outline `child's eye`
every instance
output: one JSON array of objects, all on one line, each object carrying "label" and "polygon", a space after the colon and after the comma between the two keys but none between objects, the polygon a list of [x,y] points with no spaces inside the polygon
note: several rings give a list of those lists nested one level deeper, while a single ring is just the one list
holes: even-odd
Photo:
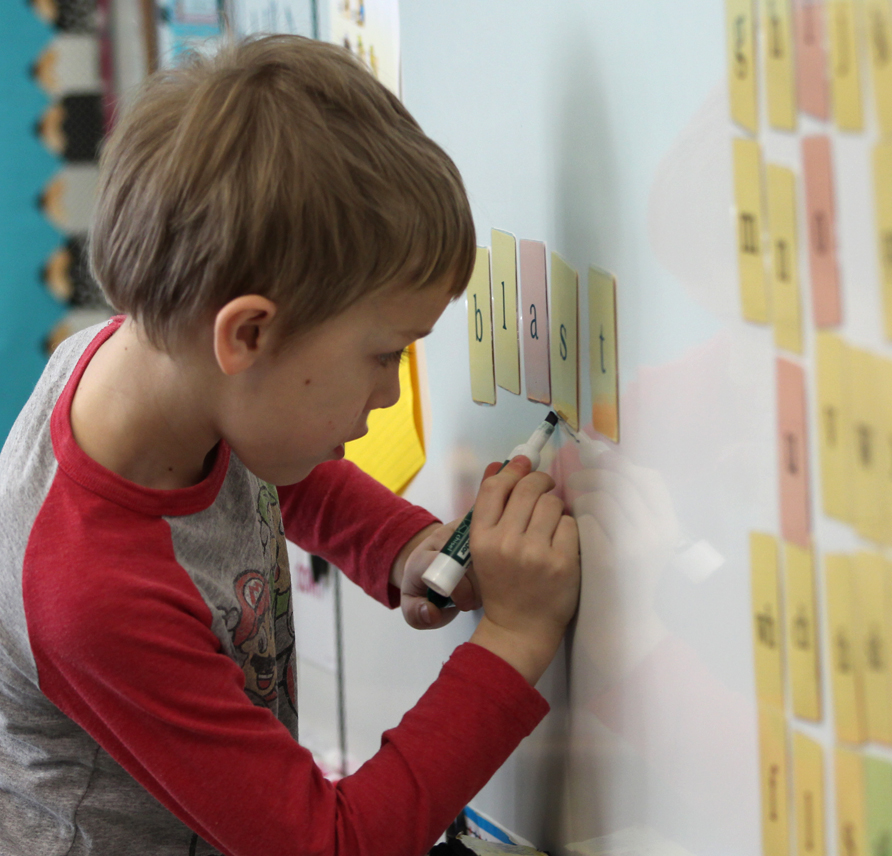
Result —
[{"label": "child's eye", "polygon": [[385,354],[379,355],[377,359],[381,365],[386,367],[395,363],[400,363],[408,354],[408,347],[396,351]]}]

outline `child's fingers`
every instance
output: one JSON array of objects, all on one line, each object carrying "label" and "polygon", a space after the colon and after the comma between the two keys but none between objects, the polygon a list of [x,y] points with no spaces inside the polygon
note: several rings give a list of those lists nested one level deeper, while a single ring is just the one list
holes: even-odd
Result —
[{"label": "child's fingers", "polygon": [[528,529],[533,513],[539,501],[555,486],[555,482],[548,474],[540,472],[534,472],[525,477],[515,486],[507,500],[504,510],[499,521],[499,526],[505,531],[520,535]]},{"label": "child's fingers", "polygon": [[[501,517],[509,497],[516,486],[530,471],[532,463],[525,457],[521,456],[513,460],[498,472],[485,478],[481,485],[474,508],[474,521],[477,527],[495,525]],[[493,464],[486,469],[488,473]]]},{"label": "child's fingers", "polygon": [[556,530],[563,515],[563,502],[556,496],[552,494],[544,494],[539,499],[534,508],[526,531],[529,536],[539,539],[551,544]]},{"label": "child's fingers", "polygon": [[459,611],[470,611],[480,608],[482,604],[473,569],[469,569],[457,585],[451,596],[452,599]]},{"label": "child's fingers", "polygon": [[440,609],[428,601],[425,597],[403,595],[402,609],[406,622],[415,629],[423,630],[428,629],[439,629],[453,620],[459,612],[458,608],[452,607]]},{"label": "child's fingers", "polygon": [[563,515],[560,520],[556,529],[552,542],[554,547],[566,556],[575,557],[579,555],[580,547],[580,541],[577,521],[568,515]]}]

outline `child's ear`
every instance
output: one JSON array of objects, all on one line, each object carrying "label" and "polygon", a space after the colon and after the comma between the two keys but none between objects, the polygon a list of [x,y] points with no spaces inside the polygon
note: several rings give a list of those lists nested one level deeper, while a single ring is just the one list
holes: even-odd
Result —
[{"label": "child's ear", "polygon": [[274,335],[272,328],[277,309],[276,304],[261,295],[243,295],[227,303],[217,312],[214,322],[214,349],[216,360],[224,374],[234,375],[251,367],[260,355],[272,346]]}]

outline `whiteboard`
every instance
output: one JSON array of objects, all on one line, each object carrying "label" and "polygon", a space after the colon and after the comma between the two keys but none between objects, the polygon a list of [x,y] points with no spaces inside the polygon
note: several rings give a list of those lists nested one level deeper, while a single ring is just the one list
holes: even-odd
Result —
[{"label": "whiteboard", "polygon": [[[584,276],[593,263],[617,276],[621,441],[616,449],[655,502],[643,512],[628,490],[621,498],[611,550],[601,550],[588,522],[582,519],[583,588],[578,620],[559,656],[539,685],[553,711],[471,804],[523,838],[554,853],[753,854],[762,852],[757,719],[751,627],[749,533],[780,533],[775,363],[778,353],[770,327],[743,321],[738,290],[731,142],[734,135],[727,99],[724,4],[716,0],[661,2],[590,0],[437,3],[412,0],[401,5],[403,98],[424,129],[451,154],[466,181],[481,245],[488,245],[491,228],[547,243]],[[502,459],[544,417],[545,407],[500,389],[495,407],[475,405],[470,396],[466,307],[462,300],[449,307],[425,345],[429,392],[428,462],[406,495],[447,520],[465,513],[486,462]],[[475,618],[464,616],[440,632],[418,634],[350,588],[345,593],[345,661],[349,752],[359,762],[375,753],[381,737],[419,697],[451,650],[470,635]],[[842,334],[860,346],[890,355],[881,333],[879,283],[874,241],[870,152],[875,136],[868,102],[866,131],[844,135],[804,116],[793,133],[760,131],[764,157],[801,175],[800,138],[811,132],[830,133],[835,151],[839,254],[844,300]],[[836,853],[831,749],[835,746],[828,682],[824,675],[822,721],[791,723],[825,747],[827,854]],[[821,515],[816,450],[810,445],[812,533],[821,550],[855,550],[861,543],[853,531]],[[585,493],[586,457],[563,435],[547,463],[568,501]],[[814,398],[814,330],[810,318],[805,224],[799,219],[799,268],[801,272],[809,419]],[[706,578],[676,557],[679,537],[706,544],[722,561]],[[580,290],[580,415],[590,425],[585,296]]]}]

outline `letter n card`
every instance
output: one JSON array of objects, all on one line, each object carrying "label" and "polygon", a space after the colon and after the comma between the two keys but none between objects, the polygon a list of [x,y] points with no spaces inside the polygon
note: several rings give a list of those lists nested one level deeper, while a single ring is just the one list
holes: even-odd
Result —
[{"label": "letter n card", "polygon": [[792,542],[808,549],[810,528],[808,456],[806,421],[805,375],[801,367],[784,358],[777,358],[778,463],[781,516],[781,529],[784,540]]}]

